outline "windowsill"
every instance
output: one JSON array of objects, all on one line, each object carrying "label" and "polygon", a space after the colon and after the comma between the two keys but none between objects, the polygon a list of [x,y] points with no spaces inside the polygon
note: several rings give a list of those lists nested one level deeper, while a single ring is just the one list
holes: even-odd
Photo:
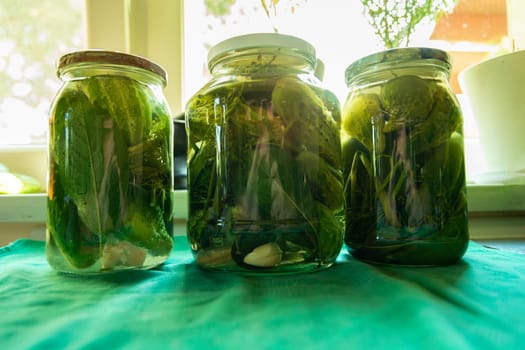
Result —
[{"label": "windowsill", "polygon": [[[47,193],[40,193],[38,194],[2,195],[0,195],[0,223],[20,223],[24,222],[29,223],[42,223],[46,221],[46,205]],[[174,219],[176,220],[186,219],[187,213],[187,191],[183,190],[175,191],[174,198],[175,198]]]},{"label": "windowsill", "polygon": [[47,174],[48,164],[47,160],[48,146],[45,144],[36,144],[34,145],[0,145],[0,162],[12,172],[31,176],[38,180],[42,186],[45,186]]},{"label": "windowsill", "polygon": [[[495,186],[468,186],[469,213],[469,226],[471,239],[525,239],[525,185]],[[0,224],[44,224],[46,220],[46,194],[9,195],[0,195]],[[175,205],[174,212],[175,221],[179,224],[185,221],[187,214],[187,191],[178,189],[175,193]]]},{"label": "windowsill", "polygon": [[468,206],[470,213],[499,212],[520,212],[525,215],[525,184],[519,185],[467,185]]}]

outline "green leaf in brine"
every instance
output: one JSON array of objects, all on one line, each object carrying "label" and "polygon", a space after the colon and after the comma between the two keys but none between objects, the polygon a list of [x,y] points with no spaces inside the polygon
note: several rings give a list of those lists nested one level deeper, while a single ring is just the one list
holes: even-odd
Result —
[{"label": "green leaf in brine", "polygon": [[120,186],[115,188],[112,177],[117,176],[119,182],[127,181],[126,174],[120,173],[127,168],[125,159],[119,159],[123,152],[115,137],[114,121],[101,110],[92,106],[86,96],[78,90],[70,90],[67,96],[69,107],[61,114],[54,117],[64,119],[56,122],[51,131],[57,151],[55,155],[58,171],[66,192],[76,205],[80,218],[91,231],[97,234],[102,234],[107,231],[113,229],[114,223],[110,215],[110,205],[119,207],[119,201],[110,201],[110,197],[121,198],[120,194],[113,196],[112,191],[121,192]]},{"label": "green leaf in brine", "polygon": [[150,103],[149,88],[129,78],[124,77],[106,76],[97,76],[79,82],[79,88],[85,93],[92,104],[105,110],[117,124],[124,134],[129,145],[135,145],[141,142],[144,137],[148,134],[151,126],[152,113]]},{"label": "green leaf in brine", "polygon": [[[61,185],[61,180],[53,161],[51,161],[50,186],[50,192],[47,201],[47,228],[49,232],[50,246],[55,245],[59,250],[61,255],[72,267],[80,269],[89,267],[95,263],[100,257],[101,245],[100,237],[86,230],[80,222],[77,209],[73,202],[65,193]],[[53,255],[55,253],[47,251]]]}]

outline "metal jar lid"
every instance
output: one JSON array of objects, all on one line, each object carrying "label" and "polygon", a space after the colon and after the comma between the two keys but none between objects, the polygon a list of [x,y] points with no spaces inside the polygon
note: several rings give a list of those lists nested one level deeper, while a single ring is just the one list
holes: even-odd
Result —
[{"label": "metal jar lid", "polygon": [[314,47],[308,42],[300,38],[294,36],[277,33],[256,33],[233,37],[220,42],[211,48],[208,53],[208,66],[211,67],[221,60],[225,55],[234,54],[237,52],[253,49],[263,49],[267,48],[280,50],[281,49],[287,49],[296,54],[305,58],[314,68],[316,64],[316,52]]},{"label": "metal jar lid", "polygon": [[95,64],[106,66],[128,66],[141,69],[157,75],[162,81],[163,86],[165,86],[167,82],[167,72],[158,64],[146,58],[136,55],[116,51],[94,50],[86,50],[73,52],[63,55],[59,60],[57,66],[57,76],[60,78],[73,67],[86,64],[88,65]]},{"label": "metal jar lid", "polygon": [[347,85],[363,73],[369,71],[378,71],[384,69],[392,69],[393,65],[414,64],[418,61],[423,61],[449,71],[451,66],[450,57],[448,53],[442,50],[434,48],[416,47],[412,48],[399,48],[391,49],[371,54],[359,59],[348,66],[345,72],[345,78]]}]

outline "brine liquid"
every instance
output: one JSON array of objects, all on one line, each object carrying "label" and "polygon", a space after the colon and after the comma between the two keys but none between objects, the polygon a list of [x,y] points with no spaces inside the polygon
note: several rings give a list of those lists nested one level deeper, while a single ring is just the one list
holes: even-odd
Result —
[{"label": "brine liquid", "polygon": [[47,211],[47,258],[52,267],[60,271],[76,273],[89,273],[154,267],[166,259],[173,246],[172,234],[173,184],[171,122],[168,109],[164,102],[156,99],[157,93],[151,87],[124,76],[96,76],[88,79],[77,79],[66,84],[55,100],[50,121],[49,166],[49,177]]},{"label": "brine liquid", "polygon": [[[384,95],[382,85],[364,88],[350,96],[343,118],[344,129],[343,155],[345,186],[345,241],[354,255],[364,260],[385,263],[412,265],[445,265],[455,262],[463,255],[468,243],[467,209],[462,127],[460,109],[446,86],[433,80],[423,80],[411,75],[410,80],[429,87],[430,96],[414,96],[410,99],[392,88]],[[399,78],[393,78],[394,83],[399,83]],[[431,102],[425,103],[427,97]]]},{"label": "brine liquid", "polygon": [[[342,242],[342,223],[340,219],[342,204],[342,181],[339,167],[340,151],[338,124],[323,119],[333,117],[319,113],[309,116],[297,115],[302,109],[294,104],[305,104],[298,96],[278,112],[275,103],[284,99],[273,90],[279,83],[265,82],[248,87],[226,86],[196,97],[191,101],[187,112],[189,136],[189,163],[188,174],[189,210],[188,235],[199,264],[207,268],[229,270],[267,272],[287,272],[313,269],[331,265],[339,252]],[[260,265],[271,265],[274,257],[276,263],[272,266],[250,265],[246,256],[258,249],[271,257],[262,256]],[[285,87],[296,87],[296,91],[314,91],[303,82],[292,81]],[[329,111],[326,107],[320,106],[318,111]],[[318,96],[318,103],[325,104]],[[322,138],[326,135],[335,135],[329,138]],[[278,91],[284,95],[288,91]]]}]

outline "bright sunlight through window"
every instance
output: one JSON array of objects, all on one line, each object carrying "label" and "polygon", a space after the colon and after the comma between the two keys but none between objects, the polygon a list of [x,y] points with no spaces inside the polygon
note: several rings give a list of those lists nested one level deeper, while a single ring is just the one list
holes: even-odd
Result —
[{"label": "bright sunlight through window", "polygon": [[69,51],[81,49],[84,43],[83,20],[84,0],[41,0],[37,1],[1,0],[0,5],[0,82],[0,145],[11,145],[43,144],[47,142],[47,133],[48,113],[50,102],[58,89],[59,82],[55,74],[55,65],[58,57]]}]

